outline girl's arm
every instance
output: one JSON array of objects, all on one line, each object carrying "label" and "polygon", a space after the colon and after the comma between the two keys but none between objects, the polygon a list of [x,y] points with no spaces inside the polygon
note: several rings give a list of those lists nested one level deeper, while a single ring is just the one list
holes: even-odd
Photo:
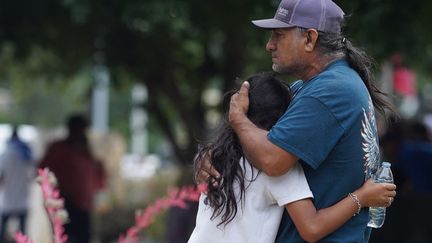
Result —
[{"label": "girl's arm", "polygon": [[362,187],[352,193],[357,196],[359,205],[353,197],[349,195],[340,201],[330,207],[318,210],[315,207],[311,199],[305,199],[293,202],[286,205],[285,206],[299,233],[303,239],[309,242],[315,242],[333,232],[340,227],[358,212],[360,207],[369,207],[373,206],[386,207],[390,206],[394,196],[396,195],[396,187],[394,184],[384,183],[375,183],[371,180],[367,180]]}]

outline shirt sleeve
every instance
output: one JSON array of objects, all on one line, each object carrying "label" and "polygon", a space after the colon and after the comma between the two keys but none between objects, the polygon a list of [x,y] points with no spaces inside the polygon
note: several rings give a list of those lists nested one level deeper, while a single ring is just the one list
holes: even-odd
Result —
[{"label": "shirt sleeve", "polygon": [[298,162],[296,165],[283,175],[278,177],[267,177],[267,189],[269,193],[271,199],[271,203],[276,203],[281,206],[288,204],[292,202],[307,198],[313,198],[313,195],[306,180],[303,169]]},{"label": "shirt sleeve", "polygon": [[291,105],[287,111],[279,120],[271,130],[268,135],[268,139],[276,145],[300,158],[308,165],[315,169],[324,161],[340,138],[344,135],[344,130],[339,123],[331,111],[319,100],[313,97],[303,97]]}]

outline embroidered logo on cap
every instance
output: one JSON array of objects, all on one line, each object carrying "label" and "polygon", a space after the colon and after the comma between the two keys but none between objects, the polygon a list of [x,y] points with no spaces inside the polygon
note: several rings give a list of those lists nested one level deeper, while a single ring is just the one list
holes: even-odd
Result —
[{"label": "embroidered logo on cap", "polygon": [[289,14],[289,11],[287,9],[280,7],[279,7],[276,13],[277,15],[281,15],[285,17]]}]

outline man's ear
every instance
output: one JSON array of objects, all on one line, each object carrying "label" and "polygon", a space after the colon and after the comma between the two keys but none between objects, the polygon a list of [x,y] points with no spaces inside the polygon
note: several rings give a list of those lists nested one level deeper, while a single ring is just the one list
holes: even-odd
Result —
[{"label": "man's ear", "polygon": [[306,37],[305,42],[305,50],[308,52],[312,52],[314,49],[316,45],[316,43],[318,39],[319,34],[317,30],[310,28],[312,29],[307,29],[307,31],[305,33]]}]

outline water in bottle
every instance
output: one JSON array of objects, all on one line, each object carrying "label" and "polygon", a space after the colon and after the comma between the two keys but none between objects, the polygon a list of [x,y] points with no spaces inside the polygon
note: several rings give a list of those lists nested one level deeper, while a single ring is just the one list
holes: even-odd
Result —
[{"label": "water in bottle", "polygon": [[[370,207],[369,212],[369,219],[368,226],[374,228],[381,228],[384,223],[385,216],[386,212],[386,208],[384,207]],[[391,166],[389,162],[382,162],[381,166],[378,170],[376,176],[375,174],[374,181],[377,183],[393,183],[393,176],[390,167]]]}]

